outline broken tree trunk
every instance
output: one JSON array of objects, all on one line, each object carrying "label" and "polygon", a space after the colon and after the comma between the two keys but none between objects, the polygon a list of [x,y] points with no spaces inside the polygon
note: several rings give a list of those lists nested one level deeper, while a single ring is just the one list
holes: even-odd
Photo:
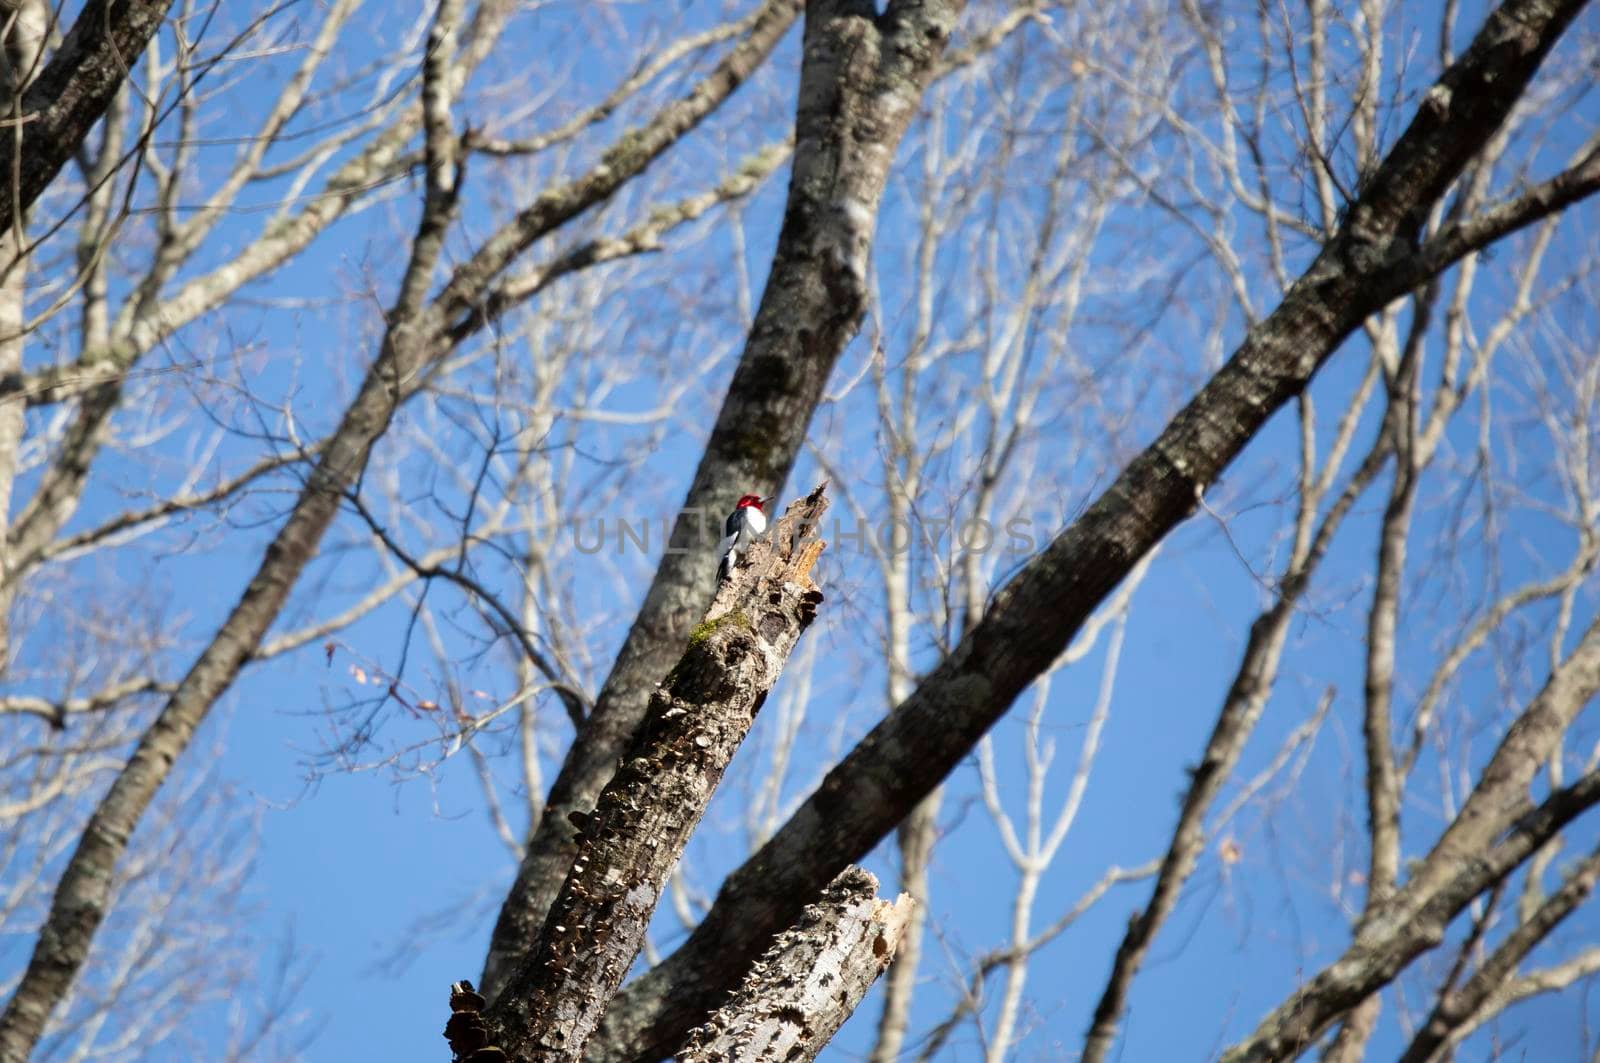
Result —
[{"label": "broken tree trunk", "polygon": [[676,1058],[687,1063],[803,1063],[814,1058],[849,1017],[874,982],[893,960],[916,902],[904,893],[893,903],[876,898],[877,879],[853,864],[831,882],[817,902],[807,906],[794,926],[782,933],[751,969],[729,1000],[692,1034]]},{"label": "broken tree trunk", "polygon": [[720,779],[822,598],[809,574],[824,545],[812,535],[827,504],[822,486],[792,505],[719,590],[703,623],[693,632],[678,664],[652,695],[648,717],[592,813],[571,817],[579,830],[577,855],[536,944],[483,1017],[494,1043],[516,1061],[577,1060],[640,949],[659,896]]}]

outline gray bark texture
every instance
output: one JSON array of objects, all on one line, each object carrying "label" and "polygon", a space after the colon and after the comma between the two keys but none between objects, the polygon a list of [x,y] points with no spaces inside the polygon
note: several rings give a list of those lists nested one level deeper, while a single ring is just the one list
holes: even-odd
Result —
[{"label": "gray bark texture", "polygon": [[676,1057],[688,1063],[801,1063],[815,1058],[853,1011],[882,971],[893,961],[916,902],[904,893],[893,903],[876,898],[877,879],[853,864],[832,881],[817,902],[806,906],[796,924],[778,936],[723,1006],[693,1032]]},{"label": "gray bark texture", "polygon": [[7,117],[22,121],[20,137],[0,136],[0,169],[6,191],[0,197],[0,230],[12,228],[84,141],[160,25],[172,0],[89,0],[57,50]]},{"label": "gray bark texture", "polygon": [[1593,893],[1600,874],[1600,852],[1592,852],[1570,872],[1562,886],[1539,906],[1532,916],[1510,933],[1462,988],[1445,995],[1401,1057],[1399,1063],[1425,1063],[1438,1059],[1451,1034],[1462,1027],[1512,975],[1531,950]]},{"label": "gray bark texture", "polygon": [[576,852],[566,817],[590,809],[645,714],[651,692],[676,660],[679,648],[703,609],[714,571],[714,524],[744,493],[775,494],[790,472],[835,361],[859,327],[867,303],[867,267],[877,210],[897,145],[914,116],[963,3],[897,0],[880,16],[860,0],[820,0],[807,6],[793,166],[784,219],[772,268],[750,335],[674,530],[672,540],[586,724],[571,745],[498,918],[483,972],[482,991],[491,1001],[500,994],[511,969],[532,945]]},{"label": "gray bark texture", "polygon": [[[1306,386],[1315,372],[1364,319],[1452,262],[1434,242],[1418,247],[1423,220],[1512,109],[1552,46],[1583,5],[1582,0],[1512,0],[1493,11],[1472,44],[1427,93],[1408,127],[1350,207],[1341,226],[1273,312],[1252,329],[1226,364],[1089,508],[997,594],[984,618],[917,690],[840,762],[785,826],[725,882],[712,910],[678,951],[627,989],[610,1012],[590,1056],[608,1060],[651,1059],[668,1053],[817,890],[845,865],[864,856],[963,759],[1023,689],[1058,657],[1087,618],[1137,562],[1194,510],[1198,499],[1274,413]],[[1472,250],[1449,230],[1450,250]]]},{"label": "gray bark texture", "polygon": [[793,504],[719,590],[703,623],[691,633],[677,665],[649,699],[649,715],[592,813],[578,816],[577,857],[557,896],[536,945],[512,973],[502,993],[484,1014],[495,1043],[516,1061],[577,1060],[639,952],[661,892],[728,765],[822,598],[809,574],[824,545],[813,534],[826,507],[823,486]]},{"label": "gray bark texture", "polygon": [[[1448,867],[1448,878],[1406,922],[1389,926],[1383,934],[1358,938],[1340,958],[1305,983],[1261,1022],[1251,1035],[1221,1055],[1222,1063],[1257,1063],[1294,1058],[1310,1046],[1337,1020],[1395,978],[1417,956],[1441,943],[1450,924],[1477,896],[1499,883],[1560,830],[1600,801],[1600,773],[1590,773],[1574,784],[1556,792],[1523,818],[1509,835],[1479,858]],[[1591,867],[1585,865],[1542,915],[1553,926],[1569,904],[1574,905],[1592,889]]]}]

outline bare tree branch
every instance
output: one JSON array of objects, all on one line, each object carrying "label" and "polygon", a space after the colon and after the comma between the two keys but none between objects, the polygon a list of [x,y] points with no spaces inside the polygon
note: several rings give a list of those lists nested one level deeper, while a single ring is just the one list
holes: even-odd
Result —
[{"label": "bare tree branch", "polygon": [[1447,108],[1424,104],[1349,210],[1345,222],[1273,312],[1253,328],[1235,354],[1087,511],[999,593],[984,618],[914,694],[848,754],[785,827],[725,883],[716,905],[682,948],[619,997],[601,1034],[602,1059],[635,1059],[668,1049],[793,912],[794,897],[809,896],[846,863],[860,858],[960,761],[1026,685],[1055,659],[1084,620],[1141,557],[1192,511],[1198,500],[1271,415],[1304,387],[1312,375],[1362,321],[1419,281],[1415,271],[1404,268],[1427,213],[1503,120],[1582,3],[1512,0],[1494,11],[1468,51],[1439,80],[1455,101]]},{"label": "bare tree branch", "polygon": [[[1551,794],[1539,807],[1523,816],[1505,838],[1477,858],[1453,865],[1446,880],[1406,923],[1376,922],[1340,958],[1315,975],[1261,1022],[1254,1032],[1222,1055],[1223,1063],[1241,1063],[1292,1058],[1307,1048],[1338,1016],[1393,979],[1412,959],[1441,942],[1448,926],[1473,899],[1501,881],[1573,819],[1600,801],[1600,773],[1590,773],[1569,787]],[[1589,866],[1576,885],[1577,899],[1562,896],[1547,912],[1552,919],[1566,914],[1562,904],[1574,904],[1592,888],[1594,867]]]},{"label": "bare tree branch", "polygon": [[84,5],[70,31],[19,102],[23,120],[19,138],[0,137],[0,173],[7,175],[5,196],[0,196],[0,231],[10,231],[86,138],[130,73],[130,68],[160,26],[172,0],[92,0]]},{"label": "bare tree branch", "polygon": [[[422,302],[455,200],[443,186],[443,167],[430,177],[406,276],[391,312],[379,353],[336,431],[328,439],[289,516],[273,540],[242,597],[143,736],[125,768],[95,810],[62,876],[27,970],[0,1019],[0,1062],[23,1063],[87,957],[90,942],[106,910],[111,871],[144,811],[209,710],[257,649],[335,516],[344,493],[357,481],[417,373],[449,352],[445,328],[531,241],[616,192],[732,93],[775,44],[787,22],[776,8],[773,17],[728,56],[687,100],[667,105],[642,129],[626,136],[584,177],[546,194],[485,242],[435,298]],[[442,0],[437,17],[448,22],[460,9],[454,0]],[[432,103],[440,102],[442,64],[435,64]],[[79,418],[94,438],[93,412]]]},{"label": "bare tree branch", "polygon": [[1480,1011],[1494,993],[1503,986],[1530,951],[1555,927],[1591,894],[1600,875],[1600,851],[1587,857],[1569,873],[1564,884],[1506,937],[1464,986],[1444,996],[1400,1058],[1401,1063],[1426,1063],[1446,1044],[1455,1030]]}]

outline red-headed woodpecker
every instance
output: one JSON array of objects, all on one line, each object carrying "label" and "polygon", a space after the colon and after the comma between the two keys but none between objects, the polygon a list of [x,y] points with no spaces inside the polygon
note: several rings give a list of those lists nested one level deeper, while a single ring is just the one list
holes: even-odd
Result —
[{"label": "red-headed woodpecker", "polygon": [[719,583],[728,579],[731,575],[734,567],[749,549],[752,542],[766,530],[767,519],[763,511],[763,501],[758,495],[746,494],[739,499],[736,507],[724,522],[724,537],[718,545],[719,564],[718,575]]}]

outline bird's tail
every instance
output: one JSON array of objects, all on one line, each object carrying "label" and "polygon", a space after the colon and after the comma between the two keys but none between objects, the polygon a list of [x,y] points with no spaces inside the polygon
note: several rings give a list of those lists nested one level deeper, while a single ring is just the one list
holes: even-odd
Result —
[{"label": "bird's tail", "polygon": [[733,569],[737,559],[737,550],[730,548],[720,561],[717,578],[719,583],[727,581],[731,577]]}]

